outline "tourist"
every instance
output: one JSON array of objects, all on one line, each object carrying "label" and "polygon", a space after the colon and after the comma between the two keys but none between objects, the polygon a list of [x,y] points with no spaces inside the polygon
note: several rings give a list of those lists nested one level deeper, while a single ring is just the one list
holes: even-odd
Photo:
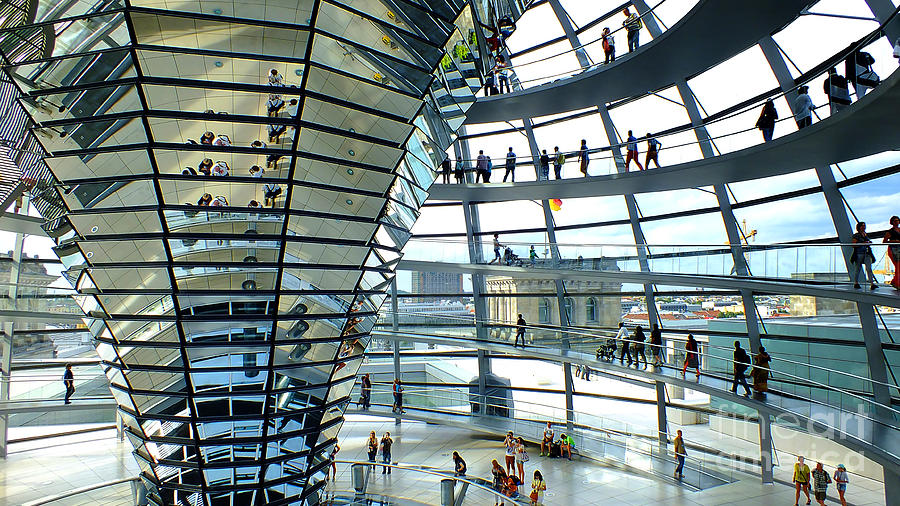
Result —
[{"label": "tourist", "polygon": [[508,153],[507,153],[505,161],[505,173],[503,178],[503,182],[507,182],[507,177],[511,177],[511,182],[515,183],[515,172],[516,160],[517,156],[514,152],[512,147],[509,147]]},{"label": "tourist", "polygon": [[563,166],[566,160],[566,157],[564,153],[560,152],[559,147],[555,145],[554,150],[554,155],[553,159],[554,169],[555,178],[558,180],[562,178],[561,174]]},{"label": "tourist", "polygon": [[586,139],[581,139],[581,146],[578,152],[579,168],[582,173],[585,177],[588,177],[589,153],[586,143]]},{"label": "tourist", "polygon": [[371,394],[372,384],[370,378],[369,373],[365,373],[362,378],[361,383],[361,395],[360,402],[363,410],[369,410],[371,403]]},{"label": "tourist", "polygon": [[379,442],[376,435],[375,431],[371,431],[369,439],[367,441],[367,449],[368,459],[372,464],[372,469],[376,468],[375,467],[376,456],[378,452],[379,446]]},{"label": "tourist", "polygon": [[492,265],[495,261],[499,264],[501,262],[502,258],[501,252],[502,246],[499,240],[499,236],[496,232],[493,236],[492,244],[495,257],[488,263]]},{"label": "tourist", "polygon": [[392,411],[396,413],[405,413],[405,410],[403,410],[403,401],[402,396],[404,390],[400,378],[395,378],[392,387],[392,392],[394,401],[393,404]]},{"label": "tourist", "polygon": [[620,364],[623,364],[626,355],[628,359],[628,365],[630,366],[633,362],[630,350],[628,335],[628,331],[623,322],[619,322],[619,329],[615,338],[616,342],[621,344],[620,354],[619,356]]},{"label": "tourist", "polygon": [[66,364],[63,376],[63,381],[65,389],[65,395],[64,404],[71,404],[70,398],[72,397],[75,391],[74,376],[71,364]]},{"label": "tourist", "polygon": [[572,449],[575,445],[572,437],[566,434],[561,434],[559,443],[560,447],[560,456],[566,456],[571,462],[572,458]]},{"label": "tourist", "polygon": [[801,490],[806,496],[807,500],[806,504],[809,505],[811,503],[809,491],[810,471],[809,467],[804,462],[804,457],[798,455],[798,460],[794,466],[792,481],[795,486],[795,506],[798,506]]},{"label": "tourist", "polygon": [[626,146],[626,172],[629,168],[631,162],[633,159],[640,171],[645,169],[640,163],[638,157],[639,155],[637,139],[633,134],[633,130],[629,130]]},{"label": "tourist", "polygon": [[497,493],[495,496],[495,506],[503,506],[504,504],[501,498],[505,491],[507,479],[507,474],[500,465],[496,459],[492,459],[492,468],[491,472],[492,476],[492,487]]},{"label": "tourist", "polygon": [[200,199],[198,201],[197,205],[200,206],[209,206],[211,203],[213,199],[212,195],[209,193],[204,193]]},{"label": "tourist", "polygon": [[634,353],[634,358],[636,367],[640,366],[641,357],[643,360],[645,370],[647,366],[647,361],[645,353],[645,344],[646,338],[642,326],[638,325],[634,331],[633,340],[634,342],[632,346]]},{"label": "tourist", "polygon": [[505,467],[507,474],[511,474],[515,473],[515,459],[517,446],[517,442],[512,431],[509,431],[504,439],[505,451]]},{"label": "tourist", "polygon": [[506,93],[510,93],[511,91],[507,65],[505,57],[499,54],[496,59],[495,71],[497,79],[497,86],[500,93],[504,93],[504,85],[506,89]]},{"label": "tourist", "polygon": [[451,165],[451,161],[449,155],[445,155],[445,159],[444,159],[441,164],[442,184],[450,184]]},{"label": "tourist", "polygon": [[699,379],[700,373],[700,368],[699,345],[692,334],[688,333],[688,339],[685,344],[686,355],[682,373],[683,377],[686,373],[686,369],[689,367],[696,370],[696,375]]},{"label": "tourist", "polygon": [[529,497],[531,501],[532,506],[543,506],[543,497],[547,487],[540,470],[535,470],[533,476],[532,491]]},{"label": "tourist", "polygon": [[479,150],[479,154],[476,159],[476,165],[475,170],[476,174],[475,183],[479,183],[485,175],[487,171],[487,158],[484,154],[483,150]]},{"label": "tourist", "polygon": [[798,95],[794,102],[795,120],[799,129],[812,125],[812,112],[816,109],[811,99],[808,94],[808,86],[803,85],[798,88]]},{"label": "tourist", "polygon": [[745,372],[749,367],[751,359],[745,350],[741,346],[738,340],[734,341],[733,364],[733,370],[732,393],[737,393],[738,385],[742,385],[745,390],[745,396],[749,396],[751,392],[745,376]]},{"label": "tourist", "polygon": [[859,278],[864,265],[872,291],[878,288],[875,276],[872,269],[872,262],[876,260],[870,245],[873,244],[866,233],[866,226],[865,222],[859,222],[856,226],[856,232],[852,237],[852,243],[861,245],[859,246],[854,246],[852,255],[850,261],[854,264],[854,272],[852,277],[854,284],[854,288],[860,289]]},{"label": "tourist", "polygon": [[842,506],[846,506],[845,494],[847,486],[849,482],[849,476],[844,465],[843,464],[839,464],[836,469],[833,476],[839,496],[840,501]]},{"label": "tourist", "polygon": [[268,82],[270,86],[283,86],[283,76],[275,69],[271,69],[268,78]]},{"label": "tourist", "polygon": [[768,99],[765,103],[758,119],[755,125],[761,132],[765,142],[768,142],[772,140],[776,120],[779,118],[772,99]]},{"label": "tourist", "polygon": [[639,46],[639,34],[643,26],[641,18],[637,13],[630,13],[629,9],[626,8],[622,11],[626,18],[622,24],[625,28],[627,32],[627,41],[629,52],[634,52]]},{"label": "tourist", "polygon": [[[385,433],[381,440],[380,444],[382,455],[382,464],[391,464],[391,450],[393,442],[389,432],[385,432]],[[386,465],[383,468],[382,474],[391,474],[391,468]]]},{"label": "tourist", "polygon": [[521,336],[522,344],[522,348],[525,349],[525,332],[527,324],[522,314],[518,314],[518,318],[516,324],[517,325],[515,338],[514,345],[515,348],[518,344],[519,339]]},{"label": "tourist", "polygon": [[276,205],[277,197],[283,192],[279,184],[273,182],[269,182],[263,186],[264,196],[264,204],[273,208],[277,206]]},{"label": "tourist", "polygon": [[687,454],[682,435],[682,430],[678,429],[676,434],[676,438],[674,440],[674,452],[677,463],[674,473],[674,477],[677,479],[683,478],[684,476],[683,472],[685,461]]},{"label": "tourist", "polygon": [[521,482],[516,475],[512,474],[507,477],[507,481],[505,490],[505,494],[509,497],[513,499],[518,498],[518,483],[522,483]]},{"label": "tourist", "polygon": [[650,336],[650,344],[651,348],[652,364],[655,367],[662,367],[665,360],[664,353],[664,349],[662,345],[662,335],[658,324],[653,324]]},{"label": "tourist", "polygon": [[549,171],[550,159],[545,148],[539,158],[540,166],[540,176],[541,180],[545,181],[549,180]]},{"label": "tourist", "polygon": [[536,260],[538,256],[533,245],[530,246],[529,254],[529,258],[531,266],[534,267],[536,263]]},{"label": "tourist", "polygon": [[212,145],[214,140],[215,140],[215,136],[213,132],[209,131],[207,131],[201,136],[200,140],[200,144],[205,145]]},{"label": "tourist", "polygon": [[198,166],[198,172],[210,177],[213,164],[212,159],[208,158],[204,158]]},{"label": "tourist", "polygon": [[454,463],[454,476],[461,477],[465,477],[467,469],[466,463],[456,450],[452,454],[452,459]]},{"label": "tourist", "polygon": [[604,64],[608,64],[615,61],[615,43],[614,38],[611,33],[609,27],[604,27],[604,28],[601,34],[602,40],[602,45],[605,56]]},{"label": "tourist", "polygon": [[770,366],[771,358],[763,346],[759,346],[759,350],[754,359],[754,366],[751,372],[751,377],[753,381],[753,390],[760,396],[764,396],[768,389],[767,387],[767,383],[770,372]]},{"label": "tourist", "polygon": [[830,114],[833,115],[847,107],[851,102],[847,80],[846,78],[837,73],[835,68],[828,69],[828,75],[823,84],[823,89],[829,100],[830,110]]},{"label": "tourist", "polygon": [[465,171],[464,164],[462,160],[457,160],[454,169],[454,177],[457,184],[463,184],[465,176]]},{"label": "tourist", "polygon": [[483,175],[483,183],[490,183],[491,176],[493,167],[491,157],[488,155],[486,155],[486,164]]},{"label": "tourist", "polygon": [[552,428],[552,423],[548,421],[544,430],[541,443],[541,456],[545,456],[545,445],[547,449],[546,454],[548,457],[550,454],[550,448],[553,443],[554,439],[554,432]]},{"label": "tourist", "polygon": [[825,471],[821,462],[817,462],[816,468],[812,472],[813,490],[816,501],[822,506],[824,506],[827,493],[827,487],[832,481],[828,473]]},{"label": "tourist", "polygon": [[894,275],[890,283],[894,288],[900,290],[900,217],[895,215],[890,218],[890,223],[891,227],[885,234],[882,242],[890,244],[887,251],[888,256],[894,265]]},{"label": "tourist", "polygon": [[650,167],[650,162],[653,161],[658,169],[660,167],[658,157],[658,152],[661,148],[661,144],[658,140],[654,138],[649,131],[646,136],[648,147],[645,160],[645,166],[648,170]]},{"label": "tourist", "polygon": [[518,472],[519,482],[524,484],[524,463],[528,461],[529,457],[527,453],[524,440],[522,437],[518,437],[516,441],[517,443],[516,448],[515,459],[516,465]]},{"label": "tourist", "polygon": [[[332,480],[336,479],[336,466],[335,459],[336,461],[336,456],[340,450],[340,446],[336,440],[335,443],[329,455],[330,467],[330,475]],[[327,471],[326,478],[326,482],[329,478],[329,475]]]}]

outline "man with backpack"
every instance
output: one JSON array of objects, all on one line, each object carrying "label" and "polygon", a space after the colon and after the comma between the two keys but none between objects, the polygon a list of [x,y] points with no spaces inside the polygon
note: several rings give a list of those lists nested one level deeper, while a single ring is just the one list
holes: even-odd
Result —
[{"label": "man with backpack", "polygon": [[732,393],[737,393],[738,384],[742,385],[745,390],[745,395],[749,396],[751,392],[748,384],[746,380],[745,373],[751,362],[751,360],[747,352],[741,346],[739,341],[735,341],[734,344],[735,350],[733,356],[733,372]]},{"label": "man with backpack", "polygon": [[824,93],[828,96],[830,107],[830,114],[833,115],[842,110],[851,103],[847,79],[837,73],[835,67],[828,70],[828,76],[823,84]]},{"label": "man with backpack", "polygon": [[862,98],[870,88],[873,88],[880,84],[880,78],[874,71],[872,67],[875,61],[870,53],[862,51],[856,51],[848,56],[845,62],[845,71],[848,82],[853,84],[857,95],[857,99]]},{"label": "man with backpack", "polygon": [[622,24],[625,28],[627,32],[627,40],[629,52],[635,52],[639,45],[639,37],[640,31],[643,27],[642,21],[640,17],[637,13],[631,13],[628,8],[624,8],[623,13],[626,17]]},{"label": "man with backpack", "polygon": [[566,160],[565,154],[559,151],[559,147],[557,145],[554,149],[554,171],[556,179],[562,179],[561,174],[562,168]]}]

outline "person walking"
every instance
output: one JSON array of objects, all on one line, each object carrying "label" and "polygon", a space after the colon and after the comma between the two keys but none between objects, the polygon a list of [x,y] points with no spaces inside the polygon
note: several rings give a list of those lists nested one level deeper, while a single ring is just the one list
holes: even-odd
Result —
[{"label": "person walking", "polygon": [[700,371],[699,345],[692,334],[689,333],[685,346],[686,355],[682,373],[683,377],[684,376],[688,367],[692,368],[696,370],[696,375],[699,379]]},{"label": "person walking", "polygon": [[517,443],[516,447],[515,460],[518,473],[519,482],[524,484],[524,463],[529,460],[524,440],[522,437],[518,437],[516,441]]},{"label": "person walking", "polygon": [[553,443],[554,439],[554,432],[552,428],[552,423],[548,421],[546,427],[543,432],[541,444],[541,452],[540,456],[545,456],[544,449],[546,445],[546,455],[549,456],[550,454],[550,448]]},{"label": "person walking", "polygon": [[844,465],[845,464],[839,464],[833,475],[834,482],[839,495],[839,499],[841,503],[841,506],[846,506],[845,494],[849,480],[849,476]]},{"label": "person walking", "polygon": [[639,46],[639,37],[640,31],[643,27],[642,21],[640,17],[637,13],[631,13],[627,7],[622,11],[626,18],[622,24],[625,28],[627,32],[627,40],[629,52],[634,52]]},{"label": "person walking", "polygon": [[683,472],[685,461],[687,454],[682,435],[682,430],[678,429],[676,434],[676,438],[674,440],[674,452],[677,463],[674,473],[674,477],[677,479],[683,478],[684,476]]},{"label": "person walking", "polygon": [[856,226],[856,232],[852,237],[852,243],[860,245],[854,246],[850,260],[854,265],[854,271],[853,276],[854,288],[860,289],[859,276],[861,274],[863,266],[865,266],[871,289],[874,290],[878,288],[875,276],[872,269],[872,262],[875,261],[875,257],[870,246],[872,242],[866,233],[866,226],[865,222],[859,222]]},{"label": "person walking", "polygon": [[604,28],[601,34],[602,40],[602,45],[605,56],[604,64],[608,64],[615,61],[615,43],[614,38],[611,33],[609,27],[604,27]]},{"label": "person walking", "polygon": [[823,84],[823,89],[829,100],[830,110],[830,114],[833,115],[841,111],[851,103],[847,79],[836,72],[835,68],[828,69],[828,75]]},{"label": "person walking", "polygon": [[566,160],[566,157],[564,153],[560,152],[559,147],[555,145],[554,150],[553,162],[555,177],[557,180],[562,178],[561,174],[563,166]]},{"label": "person walking", "polygon": [[547,487],[543,477],[539,470],[534,470],[533,479],[531,486],[532,490],[529,497],[532,506],[543,506],[544,493]]},{"label": "person walking", "polygon": [[405,413],[405,410],[403,410],[403,403],[402,396],[404,390],[402,386],[401,380],[398,378],[394,380],[392,387],[392,392],[394,401],[392,409],[392,412],[399,413]]},{"label": "person walking", "polygon": [[768,389],[767,383],[770,373],[770,367],[771,357],[761,345],[754,359],[754,366],[751,372],[751,377],[753,381],[753,389],[758,396],[764,397]]},{"label": "person walking", "polygon": [[530,246],[529,255],[529,260],[532,267],[534,267],[538,256],[533,245]]},{"label": "person walking", "polygon": [[653,161],[658,169],[660,166],[658,160],[658,152],[661,147],[661,143],[656,139],[652,135],[649,131],[646,136],[648,149],[647,150],[645,161],[645,166],[648,170],[650,167],[650,162]]},{"label": "person walking", "polygon": [[451,168],[452,164],[449,155],[447,155],[441,164],[442,184],[449,184],[450,182]]},{"label": "person walking", "polygon": [[516,332],[514,344],[514,349],[518,344],[518,342],[521,336],[522,344],[522,348],[525,349],[525,332],[527,324],[522,314],[518,314],[518,318],[516,324]]},{"label": "person walking", "polygon": [[372,386],[370,378],[369,373],[365,373],[361,381],[361,397],[360,399],[363,410],[369,410],[371,403],[371,392]]},{"label": "person walking", "polygon": [[492,265],[495,261],[499,264],[502,259],[502,253],[501,255],[502,246],[499,240],[499,234],[495,233],[493,236],[493,242],[492,240],[494,254],[494,258],[488,263]]},{"label": "person walking", "polygon": [[801,490],[806,496],[807,500],[806,504],[809,505],[811,503],[809,491],[810,473],[810,469],[804,462],[804,457],[798,455],[798,460],[794,465],[792,481],[795,486],[795,506],[798,506]]},{"label": "person walking", "polygon": [[492,174],[492,169],[493,167],[491,157],[488,155],[486,155],[486,166],[484,170],[483,177],[483,183],[490,183],[490,179]]},{"label": "person walking", "polygon": [[891,228],[884,234],[883,243],[889,243],[890,245],[887,250],[887,254],[894,266],[894,275],[890,283],[894,288],[900,290],[900,217],[895,215],[890,218],[890,222]]},{"label": "person walking", "polygon": [[503,182],[507,182],[507,177],[511,177],[511,182],[515,183],[515,172],[516,160],[517,156],[514,152],[512,147],[509,147],[508,153],[507,153],[505,161],[505,173],[503,178]]},{"label": "person walking", "polygon": [[733,364],[733,370],[732,393],[737,393],[738,385],[742,385],[745,390],[745,396],[749,396],[751,391],[746,379],[745,374],[750,365],[751,359],[745,350],[741,346],[739,341],[734,341]]},{"label": "person walking", "polygon": [[621,344],[621,348],[619,357],[620,361],[620,364],[624,363],[624,359],[627,354],[629,367],[633,362],[630,350],[628,335],[628,331],[623,322],[619,322],[619,329],[615,338],[616,342]]},{"label": "person walking", "polygon": [[373,471],[375,467],[376,457],[379,447],[379,442],[376,435],[375,431],[371,431],[369,439],[367,441],[367,451],[368,459],[372,464]]},{"label": "person walking", "polygon": [[821,462],[817,462],[816,467],[812,472],[813,490],[816,501],[822,506],[825,506],[825,502],[827,494],[827,487],[832,481],[828,473],[825,471]]},{"label": "person walking", "polygon": [[809,87],[804,85],[798,88],[798,95],[794,102],[795,120],[799,129],[802,129],[812,124],[812,119],[811,115],[815,108],[814,104],[808,94]]},{"label": "person walking", "polygon": [[650,340],[652,361],[652,365],[657,368],[662,366],[664,362],[664,352],[661,331],[658,324],[653,324],[650,336]]},{"label": "person walking", "polygon": [[461,457],[457,451],[452,452],[452,459],[454,463],[454,476],[461,477],[466,477],[467,467],[465,460]]},{"label": "person walking", "polygon": [[588,148],[586,144],[586,140],[582,138],[580,148],[578,153],[579,161],[579,169],[585,177],[588,177],[589,153]]},{"label": "person walking", "polygon": [[768,142],[772,140],[776,120],[779,118],[772,99],[768,99],[764,105],[760,115],[755,125],[762,133],[765,142]]},{"label": "person walking", "polygon": [[391,465],[392,457],[391,451],[393,442],[389,432],[385,432],[384,436],[381,439],[380,444],[382,455],[382,463],[384,464],[382,474],[391,474],[391,468],[386,465]]},{"label": "person walking", "polygon": [[541,180],[545,181],[549,181],[549,171],[550,159],[545,148],[539,158],[540,166],[540,174]]},{"label": "person walking", "polygon": [[495,66],[497,86],[500,93],[504,93],[504,86],[506,90],[505,93],[511,93],[511,90],[508,72],[508,66],[505,57],[499,54],[496,58],[496,64]]},{"label": "person walking", "polygon": [[507,474],[510,475],[515,473],[515,460],[517,444],[518,444],[514,436],[512,431],[509,431],[504,439],[505,451],[505,469]]},{"label": "person walking", "polygon": [[634,342],[633,347],[635,364],[636,368],[640,366],[641,357],[643,358],[644,366],[644,370],[648,366],[645,351],[645,344],[646,338],[642,326],[638,325],[634,331],[633,340]]},{"label": "person walking", "polygon": [[483,150],[479,150],[479,154],[476,159],[476,168],[475,166],[476,176],[475,183],[479,183],[483,179],[486,174],[487,170],[487,158],[484,154]]},{"label": "person walking", "polygon": [[[329,454],[330,470],[330,477],[332,480],[336,479],[336,456],[340,450],[340,446],[336,440],[332,449]],[[329,474],[326,474],[326,482],[329,478]]]},{"label": "person walking", "polygon": [[633,135],[633,131],[629,129],[626,147],[626,172],[629,169],[631,161],[634,160],[640,171],[645,169],[640,163],[638,158],[639,156],[638,146],[636,137]]},{"label": "person walking", "polygon": [[74,376],[71,364],[66,364],[65,369],[62,380],[64,384],[65,390],[65,397],[64,404],[71,404],[70,398],[72,397],[75,391],[74,380]]}]

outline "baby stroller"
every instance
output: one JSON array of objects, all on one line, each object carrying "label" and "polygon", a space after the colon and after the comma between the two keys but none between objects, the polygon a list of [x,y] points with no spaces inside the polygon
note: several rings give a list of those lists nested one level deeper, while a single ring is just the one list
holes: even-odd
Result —
[{"label": "baby stroller", "polygon": [[508,266],[515,266],[519,267],[523,266],[523,261],[514,253],[510,247],[506,247],[504,253],[503,259],[504,263]]},{"label": "baby stroller", "polygon": [[598,348],[596,352],[596,356],[597,360],[611,361],[614,359],[617,347],[616,339],[610,337],[605,344]]}]

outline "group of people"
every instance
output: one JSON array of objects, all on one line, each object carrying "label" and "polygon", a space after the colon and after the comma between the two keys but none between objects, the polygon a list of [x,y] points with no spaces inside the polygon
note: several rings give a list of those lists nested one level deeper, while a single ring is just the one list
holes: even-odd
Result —
[{"label": "group of people", "polygon": [[[878,286],[872,267],[875,257],[871,247],[872,241],[866,231],[866,222],[857,222],[856,231],[852,237],[853,248],[849,259],[853,266],[852,280],[856,289],[861,289],[860,278],[864,267],[871,290],[875,290]],[[895,215],[890,218],[890,227],[885,233],[881,242],[888,244],[887,254],[894,266],[894,275],[889,284],[900,291],[900,217]]]},{"label": "group of people", "polygon": [[815,499],[821,506],[825,505],[828,485],[834,483],[839,495],[839,500],[842,506],[846,506],[845,494],[849,480],[849,475],[844,465],[839,463],[832,476],[827,472],[821,462],[817,462],[815,469],[811,471],[803,456],[799,456],[793,468],[792,481],[795,487],[795,506],[799,504],[801,492],[805,494],[807,505],[811,504],[810,491],[811,484]]},{"label": "group of people", "polygon": [[[505,448],[505,469],[496,459],[492,460],[492,488],[503,496],[515,499],[519,497],[521,488],[525,482],[524,464],[530,460],[523,437],[516,437],[511,430],[506,435],[503,443]],[[546,484],[539,470],[534,470],[529,497],[532,505],[542,505]],[[465,463],[460,457],[457,461],[458,454],[454,451],[454,461],[457,475],[459,475],[460,462],[465,471]],[[505,504],[500,496],[496,496],[495,501],[495,506]]]},{"label": "group of people", "polygon": [[[662,344],[662,332],[658,325],[654,324],[650,333],[650,340],[647,344],[647,337],[641,325],[636,326],[630,338],[628,328],[620,321],[616,336],[607,340],[605,344],[596,350],[596,359],[610,362],[614,360],[618,349],[620,364],[624,364],[626,359],[628,367],[634,363],[636,367],[640,367],[643,358],[643,368],[646,369],[650,365],[654,367],[661,367],[665,361],[665,350]],[[648,364],[645,348],[649,344],[652,362]]]},{"label": "group of people", "polygon": [[391,474],[392,452],[393,441],[390,432],[385,432],[379,441],[376,435],[375,431],[371,431],[366,446],[368,459],[372,464],[372,470],[376,469],[376,457],[381,454],[382,460],[382,474]]}]

